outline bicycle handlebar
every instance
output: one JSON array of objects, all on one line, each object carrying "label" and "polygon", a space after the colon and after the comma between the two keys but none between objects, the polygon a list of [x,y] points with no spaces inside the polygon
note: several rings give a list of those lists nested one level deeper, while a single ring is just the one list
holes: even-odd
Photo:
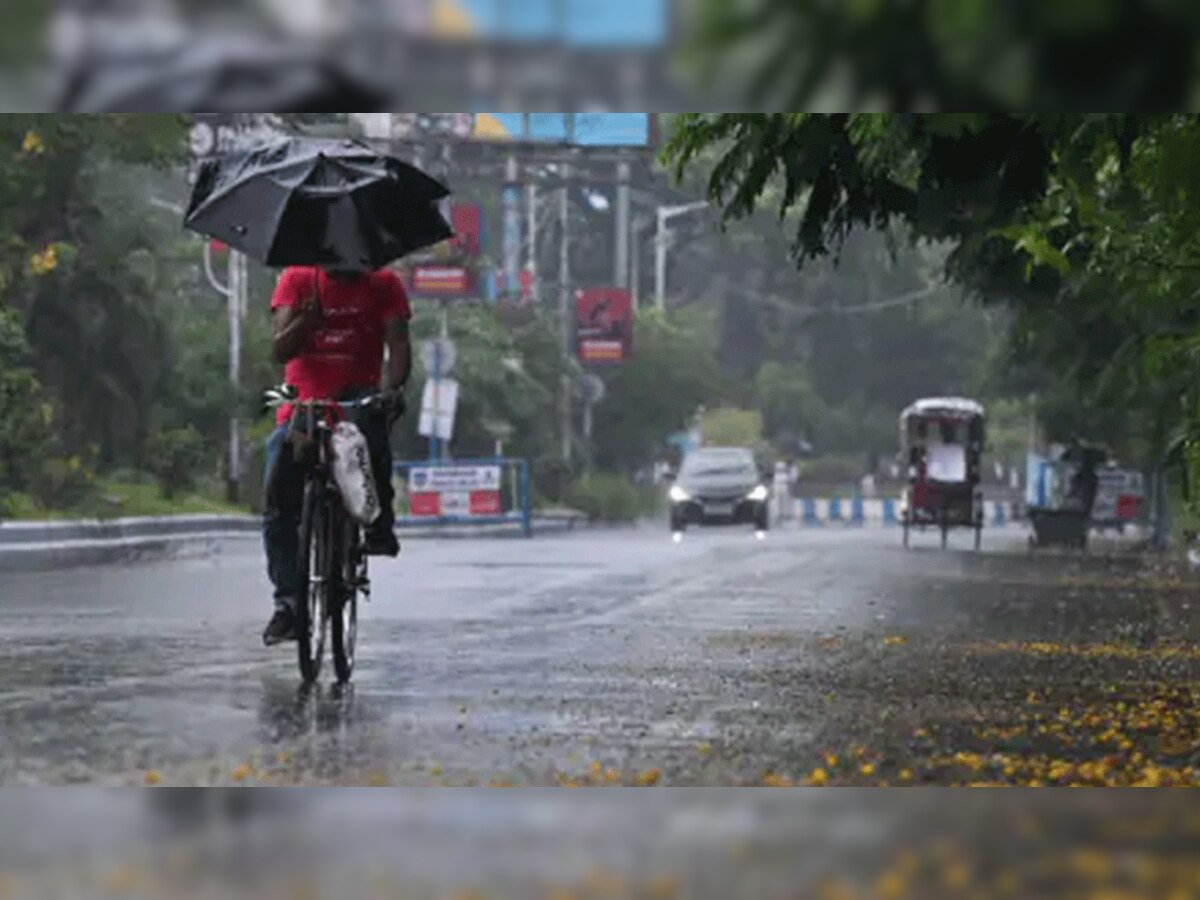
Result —
[{"label": "bicycle handlebar", "polygon": [[339,407],[343,409],[363,409],[380,404],[384,398],[383,392],[377,392],[355,400],[346,401],[327,399],[320,399],[302,400],[298,399],[296,389],[289,385],[284,385],[277,388],[268,389],[264,394],[264,402],[267,408],[277,408],[288,404],[300,408]]}]

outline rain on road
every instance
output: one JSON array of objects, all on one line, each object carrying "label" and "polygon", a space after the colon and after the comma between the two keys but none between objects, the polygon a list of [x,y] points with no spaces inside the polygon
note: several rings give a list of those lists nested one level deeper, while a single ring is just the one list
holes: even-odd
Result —
[{"label": "rain on road", "polygon": [[315,690],[301,691],[292,648],[263,649],[258,636],[270,606],[259,545],[250,539],[184,558],[0,576],[0,784],[793,784],[1138,783],[1190,783],[1197,730],[1197,620],[1188,579],[1125,557],[1027,556],[1018,528],[993,533],[985,554],[922,545],[906,553],[892,530],[777,530],[762,542],[742,530],[692,532],[675,545],[661,526],[523,539],[411,540],[398,561],[374,565],[375,597],[360,612],[359,661],[353,685],[340,690],[325,673]]}]

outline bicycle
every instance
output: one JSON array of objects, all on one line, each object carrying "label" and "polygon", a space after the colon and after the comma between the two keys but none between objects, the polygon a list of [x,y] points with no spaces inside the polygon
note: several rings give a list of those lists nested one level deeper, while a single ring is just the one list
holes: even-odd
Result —
[{"label": "bicycle", "polygon": [[306,462],[297,565],[301,575],[295,609],[299,668],[305,683],[316,681],[322,662],[327,631],[331,641],[333,664],[339,682],[348,682],[353,672],[357,631],[357,604],[360,593],[369,602],[371,587],[361,525],[349,515],[332,473],[332,439],[334,425],[348,412],[368,410],[380,406],[384,395],[376,393],[353,401],[317,400],[302,401],[295,399],[295,390],[286,385],[266,392],[266,405],[270,408],[291,404],[294,410],[291,428],[295,429],[299,420],[307,440],[293,445],[298,461]]}]

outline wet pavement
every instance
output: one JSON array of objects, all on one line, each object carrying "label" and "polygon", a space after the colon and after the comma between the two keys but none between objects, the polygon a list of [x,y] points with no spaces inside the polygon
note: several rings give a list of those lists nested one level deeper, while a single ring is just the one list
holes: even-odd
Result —
[{"label": "wet pavement", "polygon": [[0,575],[0,784],[736,784],[1192,783],[1200,778],[1198,628],[1194,582],[1128,557],[1028,556],[1019,528],[994,532],[983,555],[971,553],[967,535],[943,553],[932,536],[907,553],[892,530],[777,530],[761,541],[743,529],[694,532],[675,545],[662,527],[645,527],[538,538],[410,541],[400,559],[374,565],[375,598],[360,611],[359,663],[352,686],[337,687],[330,666],[314,690],[301,690],[292,648],[263,649],[258,635],[271,606],[257,542],[231,542],[208,556],[119,566]]}]

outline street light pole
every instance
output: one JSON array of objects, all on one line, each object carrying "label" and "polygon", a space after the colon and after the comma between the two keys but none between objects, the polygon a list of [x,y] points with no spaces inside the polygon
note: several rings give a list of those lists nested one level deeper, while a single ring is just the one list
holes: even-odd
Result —
[{"label": "street light pole", "polygon": [[227,299],[227,315],[229,331],[228,375],[233,394],[228,427],[227,495],[230,502],[236,502],[240,493],[241,459],[240,420],[239,412],[240,398],[240,370],[242,339],[242,327],[247,305],[248,285],[248,269],[245,255],[231,248],[228,252],[227,284],[221,284],[213,271],[211,242],[205,241],[203,253],[204,273],[212,288]]},{"label": "street light pole", "polygon": [[629,161],[622,160],[617,163],[617,180],[614,225],[614,285],[619,288],[628,288],[630,276],[629,266],[631,190],[630,186],[631,168]]},{"label": "street light pole", "polygon": [[[560,211],[559,308],[561,335],[565,358],[570,359],[573,354],[572,339],[570,272],[570,184],[571,172],[569,163],[564,163],[561,168],[562,184],[560,195]],[[571,458],[571,376],[565,373],[562,379],[560,404],[560,422],[562,445],[561,451],[563,462],[569,465]]]},{"label": "street light pole", "polygon": [[657,225],[655,239],[655,297],[656,307],[660,310],[666,310],[666,253],[670,239],[667,227],[668,220],[681,215],[707,208],[708,204],[705,200],[692,203],[673,206],[659,206],[656,210]]},{"label": "street light pole", "polygon": [[527,268],[530,288],[528,302],[535,311],[539,308],[540,295],[538,281],[538,271],[537,238],[538,224],[537,220],[538,208],[537,186],[530,172],[526,186],[527,218]]},{"label": "street light pole", "polygon": [[630,268],[630,285],[632,304],[635,311],[639,311],[641,302],[641,251],[642,233],[653,222],[648,218],[639,216],[634,219],[631,229]]}]

